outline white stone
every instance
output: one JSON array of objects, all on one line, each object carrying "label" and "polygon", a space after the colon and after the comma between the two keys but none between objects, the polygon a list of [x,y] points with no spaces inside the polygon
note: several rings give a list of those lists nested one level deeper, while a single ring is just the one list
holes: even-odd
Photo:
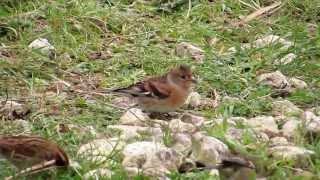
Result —
[{"label": "white stone", "polygon": [[77,155],[90,161],[95,162],[101,162],[99,163],[106,161],[109,155],[116,150],[118,150],[122,149],[124,145],[123,142],[116,138],[112,138],[114,139],[97,139],[93,141],[83,145],[80,147],[77,153]]},{"label": "white stone", "polygon": [[293,160],[295,161],[305,159],[314,154],[314,152],[310,150],[308,150],[302,147],[300,147],[289,145],[284,145],[280,146],[276,146],[269,149],[269,153],[275,158],[278,159]]},{"label": "white stone", "polygon": [[294,119],[290,119],[292,120],[289,120],[286,122],[285,123],[282,127],[281,132],[282,132],[284,136],[292,138],[290,137],[293,137],[295,135],[298,128],[301,124],[301,121]]},{"label": "white stone", "polygon": [[142,126],[144,126],[148,124],[149,116],[148,118],[147,114],[143,113],[141,109],[135,108],[131,108],[123,114],[120,118],[120,124],[125,125]]},{"label": "white stone", "polygon": [[286,76],[284,76],[280,71],[276,71],[274,72],[262,74],[257,77],[257,81],[259,84],[268,85],[274,88],[281,89],[288,87],[290,87],[290,83],[287,80]]},{"label": "white stone", "polygon": [[299,89],[304,89],[308,87],[307,83],[302,80],[292,77],[293,78],[289,78],[288,81],[292,87],[292,88]]},{"label": "white stone", "polygon": [[285,65],[290,63],[294,61],[294,59],[298,56],[293,53],[290,53],[286,55],[280,59],[276,59],[274,63],[277,65]]},{"label": "white stone", "polygon": [[178,56],[185,57],[185,56],[193,58],[196,62],[201,63],[202,63],[205,57],[204,52],[203,50],[198,47],[195,46],[189,43],[185,42],[180,42],[176,47],[176,53]]},{"label": "white stone", "polygon": [[100,168],[98,169],[92,170],[88,172],[84,175],[84,180],[99,179],[99,177],[104,178],[111,178],[113,174],[114,173],[110,170],[105,168]]},{"label": "white stone", "polygon": [[51,45],[47,39],[41,38],[39,38],[30,43],[28,47],[34,49],[39,49],[42,54],[45,55],[50,55],[50,53],[51,53],[55,50],[54,46]]},{"label": "white stone", "polygon": [[309,111],[307,111],[303,113],[303,118],[305,121],[305,127],[308,132],[315,133],[320,133],[320,116],[316,116],[313,112]]},{"label": "white stone", "polygon": [[181,118],[182,121],[186,123],[189,123],[199,128],[203,126],[205,119],[204,117],[195,115],[189,113],[185,113],[187,114],[184,114]]},{"label": "white stone", "polygon": [[275,133],[275,134],[279,132],[279,130],[274,118],[271,116],[259,116],[257,117],[253,117],[255,118],[248,119],[247,124],[251,127],[256,131],[261,131],[267,133]]},{"label": "white stone", "polygon": [[274,137],[270,139],[270,141],[269,145],[272,147],[276,146],[289,145],[289,143],[285,137]]},{"label": "white stone", "polygon": [[287,100],[280,100],[272,102],[272,112],[274,116],[284,115],[285,116],[289,116],[300,115],[303,111],[294,104],[291,102]]},{"label": "white stone", "polygon": [[222,157],[229,153],[229,151],[228,147],[224,143],[217,139],[213,137],[207,136],[200,132],[196,132],[192,137],[192,156],[198,161],[206,165],[207,166],[214,166],[222,162]]},{"label": "white stone", "polygon": [[195,92],[191,92],[188,97],[185,103],[187,105],[193,108],[196,108],[200,106],[201,104],[201,95],[199,93]]},{"label": "white stone", "polygon": [[191,135],[183,133],[178,133],[176,134],[173,135],[174,143],[175,144],[171,147],[178,152],[185,153],[189,152],[191,150],[192,146]]},{"label": "white stone", "polygon": [[139,172],[143,172],[147,176],[163,178],[172,171],[176,171],[178,166],[180,163],[180,158],[176,151],[172,149],[168,148],[163,145],[159,143],[150,142],[146,141],[136,142],[128,145],[124,148],[123,153],[124,158],[122,162],[123,167],[127,172],[130,177],[137,175]]},{"label": "white stone", "polygon": [[151,136],[151,140],[152,139],[159,142],[162,141],[162,132],[161,128],[145,127],[137,126],[119,125],[111,125],[107,127],[111,129],[121,130],[120,131],[120,137],[119,137],[121,140],[128,141],[140,138],[143,136]]},{"label": "white stone", "polygon": [[9,119],[11,120],[24,118],[24,117],[30,110],[29,108],[22,104],[18,103],[17,102],[8,100],[4,102],[6,103],[0,102],[0,117],[4,117],[5,119]]},{"label": "white stone", "polygon": [[12,123],[23,129],[25,135],[26,134],[31,133],[32,129],[32,125],[29,123],[30,122],[25,120],[19,119],[12,122]]},{"label": "white stone", "polygon": [[183,122],[179,119],[174,119],[170,121],[169,125],[169,129],[170,129],[172,133],[190,133],[190,134],[196,131],[196,127],[193,125],[192,124]]},{"label": "white stone", "polygon": [[287,49],[295,44],[282,38],[276,35],[268,35],[264,37],[256,40],[252,45],[256,48],[264,48],[264,47],[279,43],[283,45],[280,49],[283,50]]}]

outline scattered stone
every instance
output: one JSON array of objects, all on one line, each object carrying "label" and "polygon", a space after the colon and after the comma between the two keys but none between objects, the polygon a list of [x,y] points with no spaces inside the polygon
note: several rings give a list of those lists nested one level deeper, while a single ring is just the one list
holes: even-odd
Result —
[{"label": "scattered stone", "polygon": [[176,54],[181,57],[185,57],[185,56],[193,58],[196,62],[201,63],[203,63],[204,57],[205,59],[204,51],[201,49],[193,45],[186,42],[181,42],[183,43],[179,43],[176,47]]},{"label": "scattered stone", "polygon": [[41,54],[51,57],[54,57],[55,55],[55,50],[54,46],[51,45],[47,39],[41,38],[39,38],[30,43],[28,47],[33,49],[37,49],[40,50]]},{"label": "scattered stone", "polygon": [[[277,45],[275,44],[280,44],[283,46],[279,49],[282,50],[286,50],[292,46],[294,45],[294,43],[290,41],[288,41],[278,36],[274,35],[268,35],[255,41],[251,43],[245,43],[240,45],[240,49],[242,50],[256,48],[264,48],[270,46]],[[230,47],[227,52],[229,52],[226,54],[230,54],[238,52],[237,51],[236,47]]]},{"label": "scattered stone", "polygon": [[132,98],[127,97],[123,96],[124,97],[117,97],[112,100],[111,103],[117,107],[124,108],[129,108],[135,105],[135,103]]},{"label": "scattered stone", "polygon": [[220,177],[220,174],[218,169],[212,169],[211,171],[210,169],[209,175],[213,177],[217,177],[216,178]]},{"label": "scattered stone", "polygon": [[275,116],[283,115],[284,116],[299,116],[303,111],[294,104],[288,100],[277,100],[279,101],[274,101],[272,104],[272,114]]},{"label": "scattered stone", "polygon": [[300,121],[296,119],[293,118],[289,120],[285,122],[285,123],[282,127],[281,131],[284,136],[289,138],[293,137],[296,133],[297,130],[301,124],[301,121]]},{"label": "scattered stone", "polygon": [[2,101],[4,102],[0,102],[0,117],[2,117],[5,119],[12,120],[19,119],[23,119],[30,113],[30,109],[24,105],[16,102],[14,101]]},{"label": "scattered stone", "polygon": [[241,143],[243,143],[243,136],[246,132],[247,133],[253,138],[254,138],[257,143],[264,143],[269,141],[269,138],[267,134],[266,133],[257,131],[256,133],[255,131],[248,129],[238,129],[234,127],[229,127],[227,131],[225,135],[225,136],[227,139]]},{"label": "scattered stone", "polygon": [[144,126],[148,124],[149,116],[148,118],[147,114],[143,113],[141,109],[135,108],[131,108],[122,115],[122,117],[120,117],[120,124],[125,125],[142,126]]},{"label": "scattered stone", "polygon": [[30,134],[32,129],[32,125],[29,123],[30,122],[25,120],[19,119],[11,122],[13,123],[13,125],[18,127],[16,128],[22,128],[23,130],[23,134]]},{"label": "scattered stone", "polygon": [[253,42],[251,46],[248,47],[261,48],[263,48],[267,46],[272,46],[270,45],[279,44],[277,43],[284,45],[279,49],[281,50],[285,50],[294,45],[294,43],[286,40],[276,35],[268,35],[264,37],[256,40],[257,41]]},{"label": "scattered stone", "polygon": [[280,71],[276,71],[276,72],[262,74],[257,77],[257,82],[260,84],[264,85],[268,85],[274,88],[279,89],[289,88],[290,86],[289,82],[287,80],[286,76],[283,75]]},{"label": "scattered stone", "polygon": [[290,144],[285,137],[274,137],[270,139],[269,147],[270,146],[271,147],[277,146],[290,145]]},{"label": "scattered stone", "polygon": [[214,125],[218,125],[220,126],[224,124],[222,123],[226,123],[229,127],[236,127],[238,125],[243,125],[247,124],[247,119],[243,117],[231,117],[227,119],[221,118],[217,118],[210,121],[212,121]]},{"label": "scattered stone", "polygon": [[110,125],[112,126],[108,126],[108,128],[113,129],[119,130],[121,133],[119,138],[122,140],[127,141],[133,140],[144,137],[144,138],[151,137],[151,139],[161,143],[163,134],[161,128],[149,127],[134,126],[122,125]]},{"label": "scattered stone", "polygon": [[284,56],[284,57],[280,59],[276,59],[274,63],[277,65],[285,65],[290,63],[294,61],[294,59],[297,57],[294,53],[290,53]]},{"label": "scattered stone", "polygon": [[196,131],[196,127],[193,125],[192,124],[183,122],[179,119],[174,119],[170,121],[169,125],[169,129],[170,129],[172,133],[190,133],[190,134],[195,132]]},{"label": "scattered stone", "polygon": [[302,147],[299,147],[291,145],[282,145],[280,146],[276,146],[269,149],[269,152],[274,158],[282,160],[294,161],[305,162],[304,160],[305,160],[311,155],[315,154],[314,151],[308,150]]},{"label": "scattered stone", "polygon": [[259,116],[254,118],[248,119],[247,124],[255,130],[255,131],[260,132],[260,131],[269,134],[269,133],[276,134],[280,131],[279,130],[274,118],[271,116]]},{"label": "scattered stone", "polygon": [[88,172],[84,175],[84,180],[96,179],[100,179],[98,178],[101,177],[108,178],[108,179],[112,177],[113,173],[112,171],[106,168],[100,168],[98,169],[92,170]]},{"label": "scattered stone", "polygon": [[290,84],[292,88],[297,89],[304,89],[308,87],[307,83],[302,80],[298,79],[293,77],[294,78],[289,78],[288,81]]},{"label": "scattered stone", "polygon": [[202,127],[205,121],[205,118],[201,116],[194,115],[189,113],[185,113],[181,118],[182,121],[186,123],[189,123],[197,127],[198,128]]},{"label": "scattered stone", "polygon": [[192,155],[197,161],[202,163],[206,166],[211,167],[209,166],[214,166],[222,162],[223,157],[227,154],[229,153],[229,151],[228,147],[224,143],[217,139],[213,137],[207,136],[201,133],[202,132],[196,132],[192,137]]},{"label": "scattered stone", "polygon": [[146,175],[152,177],[161,178],[165,178],[167,174],[173,171],[177,171],[181,159],[175,150],[168,148],[163,145],[159,143],[150,142],[146,141],[136,142],[128,145],[124,148],[123,153],[124,158],[122,162],[123,167],[127,172],[130,177],[134,176],[142,172]]},{"label": "scattered stone", "polygon": [[201,104],[201,95],[199,93],[195,92],[191,92],[186,101],[185,104],[190,107],[195,108],[199,107]]},{"label": "scattered stone", "polygon": [[305,122],[305,127],[307,131],[307,132],[319,134],[320,132],[320,117],[315,115],[314,113],[310,111],[307,111],[303,113],[303,119],[305,120],[304,124]]},{"label": "scattered stone", "polygon": [[87,160],[97,163],[101,163],[107,160],[108,158],[114,151],[122,149],[124,145],[124,143],[118,139],[116,138],[112,138],[114,139],[97,139],[89,143],[82,145],[79,149],[77,153],[78,156]]},{"label": "scattered stone", "polygon": [[183,153],[187,153],[191,150],[192,146],[191,135],[183,133],[178,133],[176,134],[173,135],[174,143],[175,144],[171,147],[178,152]]}]

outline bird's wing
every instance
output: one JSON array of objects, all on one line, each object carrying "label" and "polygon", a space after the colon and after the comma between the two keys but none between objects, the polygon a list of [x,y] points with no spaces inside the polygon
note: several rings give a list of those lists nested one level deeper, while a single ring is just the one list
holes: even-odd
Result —
[{"label": "bird's wing", "polygon": [[122,88],[113,90],[113,92],[128,94],[134,97],[148,97],[160,99],[164,99],[170,96],[171,92],[171,91],[163,77],[159,78],[153,78],[145,81],[139,82],[130,86],[126,88]]}]

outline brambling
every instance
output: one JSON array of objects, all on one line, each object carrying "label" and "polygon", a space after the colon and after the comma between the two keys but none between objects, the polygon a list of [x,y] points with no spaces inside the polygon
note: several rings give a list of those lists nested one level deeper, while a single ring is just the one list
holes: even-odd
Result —
[{"label": "brambling", "polygon": [[157,77],[153,77],[140,82],[134,84],[128,87],[104,91],[107,92],[119,93],[122,94],[130,96],[128,97],[133,97],[139,107],[143,110],[147,112],[165,113],[174,111],[181,107],[185,102],[193,86],[197,82],[194,77],[190,67],[185,65],[181,65],[172,69],[164,75]]},{"label": "brambling", "polygon": [[[29,175],[58,166],[65,167],[69,165],[69,161],[68,157],[64,151],[54,143],[39,137],[29,136],[2,136],[0,139],[0,156],[5,158],[19,169],[23,170],[16,174],[17,175],[27,174]],[[14,177],[10,177],[6,179],[10,179]]]}]

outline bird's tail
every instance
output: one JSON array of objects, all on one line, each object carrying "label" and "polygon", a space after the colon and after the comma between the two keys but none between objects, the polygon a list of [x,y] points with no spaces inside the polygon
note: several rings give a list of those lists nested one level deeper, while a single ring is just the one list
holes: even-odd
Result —
[{"label": "bird's tail", "polygon": [[34,165],[31,167],[25,169],[19,172],[13,176],[6,177],[5,180],[10,180],[16,177],[24,175],[30,175],[40,172],[45,171],[49,169],[55,168],[56,166],[56,160],[49,160],[51,161],[46,161],[46,162],[35,165]]}]

